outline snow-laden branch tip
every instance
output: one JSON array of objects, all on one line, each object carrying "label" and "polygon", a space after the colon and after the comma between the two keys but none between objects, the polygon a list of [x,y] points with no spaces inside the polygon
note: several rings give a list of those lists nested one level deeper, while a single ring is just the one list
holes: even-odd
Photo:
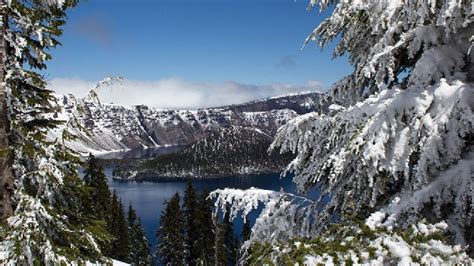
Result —
[{"label": "snow-laden branch tip", "polygon": [[307,198],[289,193],[253,188],[245,190],[227,188],[216,190],[210,193],[210,198],[215,199],[216,213],[219,209],[225,212],[228,208],[230,212],[229,218],[233,221],[239,214],[245,221],[247,214],[263,205],[263,209],[252,228],[251,239],[246,245],[248,245],[257,240],[261,242],[275,242],[289,239],[293,237],[307,237],[312,235],[314,230],[314,220],[318,212],[318,204]]}]

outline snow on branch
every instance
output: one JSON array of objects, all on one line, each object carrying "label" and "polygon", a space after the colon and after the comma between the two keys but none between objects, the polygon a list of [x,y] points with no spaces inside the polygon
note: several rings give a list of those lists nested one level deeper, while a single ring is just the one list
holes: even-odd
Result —
[{"label": "snow on branch", "polygon": [[474,86],[460,81],[449,82],[443,80],[432,86],[410,90],[386,89],[362,102],[332,115],[320,115],[313,113],[295,118],[280,129],[271,148],[276,149],[280,148],[281,152],[297,152],[296,157],[285,171],[296,173],[294,180],[301,191],[306,191],[319,182],[325,191],[334,195],[328,208],[336,207],[340,211],[356,211],[369,206],[373,208],[384,204],[385,200],[402,191],[415,191],[421,189],[434,180],[443,171],[451,167],[464,157],[469,144],[469,139],[474,133],[474,117],[472,100],[474,91]]},{"label": "snow on branch", "polygon": [[0,244],[1,254],[0,263],[11,265],[30,265],[40,262],[50,265],[63,264],[79,264],[86,259],[99,258],[101,253],[95,241],[100,238],[92,228],[89,221],[82,216],[80,193],[82,184],[77,172],[77,158],[63,145],[61,139],[47,140],[47,131],[61,123],[53,115],[58,109],[51,91],[45,89],[46,81],[35,69],[45,69],[47,60],[51,59],[50,50],[59,44],[58,37],[62,31],[60,27],[65,21],[66,9],[75,5],[77,0],[48,0],[46,1],[4,1],[3,11],[7,17],[4,29],[5,47],[5,86],[10,124],[10,136],[13,155],[13,167],[15,175],[12,199],[15,208],[13,213],[2,226],[3,239]]},{"label": "snow on branch", "polygon": [[307,237],[313,234],[315,216],[318,212],[316,203],[306,198],[289,193],[252,188],[246,190],[232,189],[227,188],[216,190],[210,193],[210,198],[215,199],[216,213],[219,209],[225,211],[226,207],[230,207],[230,218],[234,219],[240,214],[244,219],[252,210],[256,210],[262,203],[263,209],[252,229],[251,239],[247,245],[256,240],[263,242],[275,242],[285,240],[294,237]]},{"label": "snow on branch", "polygon": [[[381,1],[338,1],[332,15],[321,23],[306,39],[305,44],[314,41],[320,46],[324,47],[337,40],[334,56],[349,55],[349,61],[355,67],[354,72],[350,77],[352,86],[342,89],[359,92],[367,90],[371,93],[387,87],[399,85],[407,86],[406,81],[415,82],[420,81],[425,83],[438,81],[441,76],[450,80],[466,63],[466,58],[461,58],[467,54],[472,43],[472,24],[474,20],[474,4],[455,0],[444,1],[430,0],[410,0],[406,1],[394,0],[383,0]],[[322,1],[310,0],[310,8],[318,3],[323,10],[337,1]],[[408,74],[415,69],[419,73],[414,76],[424,76],[416,80]],[[419,58],[426,58],[421,63]],[[432,62],[426,66],[427,61]]]}]

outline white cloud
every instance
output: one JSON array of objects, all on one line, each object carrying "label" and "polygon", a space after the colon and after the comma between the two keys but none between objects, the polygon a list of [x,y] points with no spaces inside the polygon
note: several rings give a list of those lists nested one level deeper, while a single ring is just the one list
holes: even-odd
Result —
[{"label": "white cloud", "polygon": [[[109,102],[129,106],[143,104],[154,107],[163,108],[182,108],[191,109],[218,106],[241,103],[252,100],[291,93],[306,91],[319,91],[323,90],[322,82],[314,81],[309,81],[306,85],[299,86],[276,83],[268,85],[262,85],[244,84],[232,81],[224,82],[192,82],[177,78],[168,78],[155,81],[123,80],[122,84],[117,84],[111,87],[103,87],[98,90],[99,97],[104,102]],[[58,78],[50,80],[48,88],[59,94],[72,94],[78,97],[84,97],[95,84],[95,82],[87,81],[76,78]]]}]

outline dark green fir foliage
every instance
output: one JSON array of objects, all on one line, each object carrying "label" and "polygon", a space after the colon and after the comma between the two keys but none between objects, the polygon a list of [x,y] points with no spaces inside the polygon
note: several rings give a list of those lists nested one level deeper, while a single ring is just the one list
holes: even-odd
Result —
[{"label": "dark green fir foliage", "polygon": [[239,247],[240,245],[237,237],[234,233],[233,224],[230,218],[230,207],[227,207],[224,215],[222,227],[223,227],[224,239],[224,241],[226,249],[226,255],[227,265],[236,265],[238,258],[238,253]]},{"label": "dark green fir foliage", "polygon": [[243,225],[241,233],[242,241],[246,241],[250,239],[251,233],[251,228],[248,215],[245,217],[245,221]]},{"label": "dark green fir foliage", "polygon": [[217,216],[214,216],[213,219],[214,228],[215,232],[214,239],[214,258],[215,262],[214,265],[226,265],[227,263],[227,249],[225,241],[225,235],[226,231],[223,224],[222,224]]},{"label": "dark green fir foliage", "polygon": [[198,203],[198,229],[199,238],[197,246],[198,249],[199,259],[200,262],[205,265],[209,265],[214,263],[214,244],[215,232],[213,220],[212,207],[212,201],[208,198],[209,192],[206,187],[199,196]]},{"label": "dark green fir foliage", "polygon": [[236,265],[238,258],[238,253],[240,245],[239,241],[233,230],[233,225],[228,211],[222,220],[217,216],[213,215],[213,208],[211,199],[208,198],[209,193],[206,188],[200,194],[194,187],[191,180],[189,180],[186,188],[182,206],[180,208],[179,194],[177,194],[167,203],[165,211],[161,214],[160,227],[157,232],[158,243],[158,253],[163,263],[174,265],[179,264],[182,262],[188,265]]},{"label": "dark green fir foliage", "polygon": [[196,264],[200,256],[200,236],[199,217],[198,194],[194,187],[191,179],[188,179],[187,185],[186,189],[184,193],[183,204],[183,211],[185,219],[186,244],[187,254],[187,260],[188,264],[192,265]]},{"label": "dark green fir foliage", "polygon": [[141,223],[131,203],[129,207],[128,217],[126,217],[120,200],[115,192],[112,194],[109,189],[106,176],[100,163],[93,155],[89,155],[89,157],[84,165],[84,176],[83,180],[86,185],[87,196],[84,201],[87,202],[86,212],[95,218],[98,224],[106,225],[107,237],[104,241],[97,241],[104,255],[114,259],[132,263],[135,265],[150,265],[151,261],[151,257],[149,253],[148,241],[142,228]]},{"label": "dark green fir foliage", "polygon": [[125,262],[129,262],[130,246],[130,238],[128,230],[128,223],[125,216],[122,204],[115,191],[112,196],[110,219],[107,223],[108,230],[113,237],[114,238],[110,246],[110,250],[106,250],[106,254],[112,258]]},{"label": "dark green fir foliage", "polygon": [[238,239],[235,235],[233,229],[233,225],[230,219],[230,210],[227,208],[222,221],[218,217],[214,217],[214,226],[215,234],[214,245],[215,263],[213,264],[220,265],[236,265],[238,260],[238,252],[240,245]]},{"label": "dark green fir foliage", "polygon": [[86,204],[83,212],[90,216],[94,217],[96,224],[105,227],[106,235],[101,239],[97,243],[104,255],[110,255],[112,241],[115,237],[107,224],[112,219],[111,215],[112,211],[112,194],[111,194],[107,184],[107,180],[102,167],[99,162],[91,153],[84,164],[84,172],[83,182],[84,180],[86,194],[83,200]]},{"label": "dark green fir foliage", "polygon": [[161,259],[161,262],[165,265],[186,265],[186,258],[185,218],[180,206],[180,194],[177,192],[166,205],[166,207],[160,218],[160,226],[156,233],[157,238],[159,243],[157,252]]},{"label": "dark green fir foliage", "polygon": [[90,188],[89,205],[89,211],[99,219],[108,220],[111,210],[111,194],[107,183],[107,179],[99,162],[91,153],[85,165],[84,173],[84,177],[83,179],[86,186]]},{"label": "dark green fir foliage", "polygon": [[130,202],[128,213],[128,221],[130,241],[130,246],[129,248],[130,252],[129,257],[129,262],[133,265],[151,265],[152,260],[150,254],[148,241],[141,225],[141,222]]}]

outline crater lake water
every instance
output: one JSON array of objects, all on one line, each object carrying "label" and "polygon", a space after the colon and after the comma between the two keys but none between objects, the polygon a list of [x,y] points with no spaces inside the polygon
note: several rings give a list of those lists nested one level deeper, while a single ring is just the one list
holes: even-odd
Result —
[{"label": "crater lake water", "polygon": [[[186,186],[186,179],[179,179],[175,181],[160,181],[158,178],[157,181],[122,181],[112,179],[112,174],[113,168],[108,167],[104,170],[108,178],[109,186],[111,190],[115,190],[119,196],[126,211],[127,211],[130,202],[136,210],[140,218],[153,252],[155,251],[157,243],[155,233],[159,225],[159,218],[165,206],[165,201],[169,200],[178,191],[182,197]],[[280,173],[264,174],[242,176],[231,176],[201,179],[193,179],[193,183],[196,188],[201,191],[206,188],[210,191],[217,189],[229,188],[246,189],[253,187],[258,188],[278,191],[283,190],[286,192],[298,194],[296,186],[292,181],[291,177],[280,178]],[[234,222],[234,232],[239,235],[242,227],[242,219],[236,219]],[[314,189],[304,196],[315,199],[319,194],[318,189]],[[106,155],[108,159],[117,158],[123,158],[124,154],[118,153],[114,153],[114,157],[110,154]],[[151,151],[148,149],[144,151],[146,158],[150,153],[159,154],[167,153],[163,151]],[[259,211],[250,213],[249,221],[254,222]],[[133,151],[134,158],[140,157],[139,152]]]}]

